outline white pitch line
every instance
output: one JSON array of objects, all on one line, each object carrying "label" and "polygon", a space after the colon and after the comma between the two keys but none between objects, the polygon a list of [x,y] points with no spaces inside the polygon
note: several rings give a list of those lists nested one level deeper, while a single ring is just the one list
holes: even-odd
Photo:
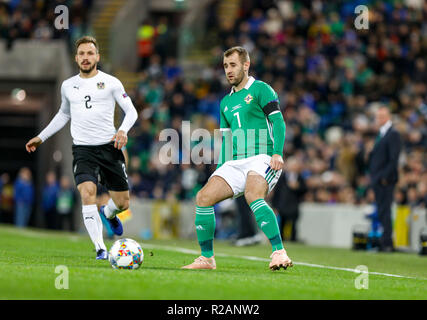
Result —
[{"label": "white pitch line", "polygon": [[[316,268],[336,270],[357,273],[365,273],[373,275],[377,275],[390,277],[411,279],[420,280],[427,280],[427,279],[393,274],[376,272],[371,272],[361,271],[356,269],[339,267],[330,266],[300,262],[293,261],[293,264],[298,265]],[[154,249],[160,249],[188,254],[200,255],[200,251],[179,247],[168,246],[164,245],[155,245],[143,243],[143,247]],[[234,258],[238,258],[248,260],[257,261],[270,262],[270,259],[263,258],[254,256],[243,256],[233,255],[221,253],[215,253],[215,256],[222,257]]]}]

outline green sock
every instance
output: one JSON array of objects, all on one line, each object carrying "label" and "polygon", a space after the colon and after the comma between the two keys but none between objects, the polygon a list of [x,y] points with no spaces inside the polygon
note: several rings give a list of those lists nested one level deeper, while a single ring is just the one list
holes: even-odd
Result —
[{"label": "green sock", "polygon": [[283,245],[276,217],[273,211],[262,198],[251,202],[250,207],[255,215],[256,221],[258,225],[267,237],[272,245],[272,251],[280,250],[284,248]]},{"label": "green sock", "polygon": [[195,223],[197,236],[199,244],[201,248],[201,252],[202,256],[209,258],[214,255],[213,250],[213,242],[215,230],[215,218],[214,209],[212,206],[208,207],[202,207],[196,206],[196,214]]}]

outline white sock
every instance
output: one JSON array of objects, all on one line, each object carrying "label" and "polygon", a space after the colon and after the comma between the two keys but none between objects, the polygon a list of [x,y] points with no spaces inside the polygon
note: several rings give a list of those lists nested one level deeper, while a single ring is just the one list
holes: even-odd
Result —
[{"label": "white sock", "polygon": [[96,251],[102,249],[106,250],[106,247],[103,241],[102,225],[102,221],[99,215],[97,207],[94,203],[93,205],[82,205],[82,212],[85,226],[93,243],[94,243]]},{"label": "white sock", "polygon": [[107,219],[111,219],[115,217],[120,211],[117,207],[112,199],[113,198],[110,198],[107,204],[104,208],[104,212]]}]

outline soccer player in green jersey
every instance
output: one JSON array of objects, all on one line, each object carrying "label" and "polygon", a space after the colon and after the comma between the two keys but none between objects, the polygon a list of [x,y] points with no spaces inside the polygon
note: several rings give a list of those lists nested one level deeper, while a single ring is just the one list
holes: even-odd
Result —
[{"label": "soccer player in green jersey", "polygon": [[284,162],[282,158],[285,138],[285,123],[280,108],[277,94],[269,85],[248,75],[250,64],[249,54],[243,47],[234,47],[229,49],[224,53],[223,64],[227,80],[232,87],[231,92],[223,98],[220,104],[220,129],[223,133],[223,142],[219,162],[216,170],[209,179],[207,183],[198,193],[196,197],[196,211],[195,224],[198,241],[201,248],[201,256],[195,259],[193,263],[181,268],[188,269],[216,269],[213,247],[215,224],[214,205],[223,200],[244,195],[246,200],[254,214],[258,225],[270,241],[272,248],[270,270],[276,270],[292,266],[292,262],[284,249],[276,217],[272,209],[264,200],[265,196],[273,189],[280,176]]}]

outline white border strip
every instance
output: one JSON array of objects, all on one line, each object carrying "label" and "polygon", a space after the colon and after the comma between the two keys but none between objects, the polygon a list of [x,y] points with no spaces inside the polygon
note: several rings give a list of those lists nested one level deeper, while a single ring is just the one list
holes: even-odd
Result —
[{"label": "white border strip", "polygon": [[[427,280],[427,279],[415,277],[399,275],[386,273],[374,272],[366,272],[355,269],[349,268],[338,267],[307,263],[303,262],[299,262],[293,261],[293,264],[298,265],[317,268],[344,271],[356,273],[366,273],[372,275],[378,275],[382,276],[400,278],[420,280]],[[145,248],[156,249],[160,249],[168,251],[180,252],[180,253],[196,255],[200,255],[200,251],[179,247],[168,246],[162,245],[155,245],[151,244],[143,243],[142,247]],[[233,255],[221,253],[215,253],[215,256],[222,257],[236,258],[254,261],[270,262],[270,259],[252,256],[243,256]]]}]

